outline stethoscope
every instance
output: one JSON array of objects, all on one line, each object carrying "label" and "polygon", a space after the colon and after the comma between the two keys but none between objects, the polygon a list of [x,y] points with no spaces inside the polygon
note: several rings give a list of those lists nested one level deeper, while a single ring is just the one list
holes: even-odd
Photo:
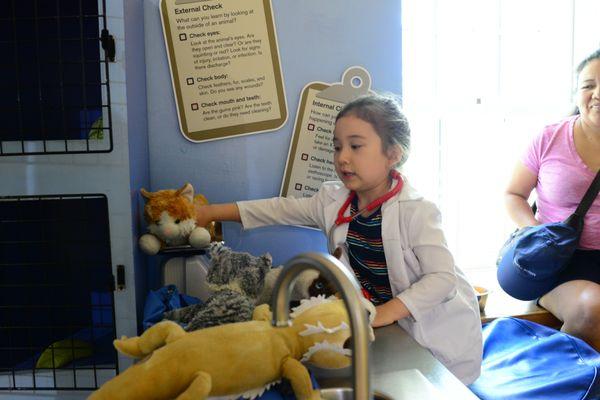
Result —
[{"label": "stethoscope", "polygon": [[397,184],[384,195],[376,199],[364,207],[353,214],[347,216],[343,216],[353,200],[356,196],[356,192],[351,191],[346,200],[340,208],[337,214],[337,217],[328,234],[328,249],[331,254],[339,258],[339,247],[333,248],[333,234],[336,228],[345,223],[349,223],[355,219],[365,211],[372,211],[399,193],[402,189],[404,183],[400,173],[393,169],[390,173],[392,180],[396,180]]}]

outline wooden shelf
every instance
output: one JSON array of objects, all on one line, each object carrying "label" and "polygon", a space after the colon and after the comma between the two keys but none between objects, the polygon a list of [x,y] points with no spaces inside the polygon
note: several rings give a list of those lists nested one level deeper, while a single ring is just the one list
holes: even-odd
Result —
[{"label": "wooden shelf", "polygon": [[481,314],[482,323],[489,322],[497,318],[510,316],[532,321],[544,325],[555,328],[559,328],[563,323],[545,309],[537,305],[535,300],[529,301],[522,301],[513,298],[500,289],[489,293],[487,304],[484,310]]},{"label": "wooden shelf", "polygon": [[190,245],[184,245],[178,246],[166,247],[160,250],[156,255],[164,255],[172,257],[187,257],[197,255],[202,255],[206,253],[207,248],[199,249],[200,248],[195,248]]},{"label": "wooden shelf", "polygon": [[536,300],[528,301],[522,301],[512,297],[502,290],[497,281],[495,269],[490,268],[473,271],[469,271],[468,278],[473,285],[485,287],[489,292],[485,308],[481,315],[481,319],[482,323],[486,323],[501,317],[515,317],[531,321],[554,328],[559,328],[563,323],[545,309],[536,304]]}]

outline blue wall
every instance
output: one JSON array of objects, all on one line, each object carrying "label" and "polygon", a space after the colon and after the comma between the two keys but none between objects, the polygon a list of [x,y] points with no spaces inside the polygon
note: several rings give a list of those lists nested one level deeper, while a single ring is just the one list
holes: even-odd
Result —
[{"label": "blue wall", "polygon": [[[118,335],[136,335],[136,312],[131,305],[137,303],[139,313],[145,293],[144,262],[135,244],[143,223],[141,218],[139,188],[144,187],[154,190],[175,187],[189,180],[214,203],[276,196],[279,192],[300,93],[305,84],[314,81],[338,82],[347,66],[360,65],[370,70],[375,90],[401,92],[401,20],[399,0],[301,0],[297,1],[273,0],[273,6],[289,113],[288,122],[278,131],[197,144],[185,140],[179,130],[159,14],[159,0],[113,1],[107,2],[110,29],[117,41],[117,62],[110,64],[115,150],[107,155],[77,155],[18,157],[3,157],[0,161],[0,195],[102,192],[108,195],[109,201],[113,264],[136,265],[135,272],[127,267],[127,279],[130,284],[127,290],[116,294]],[[231,243],[240,243],[239,227],[233,224],[226,227],[226,239]],[[260,240],[247,241],[258,248]],[[318,240],[320,233],[310,232]],[[24,392],[20,398],[31,398]],[[122,368],[129,363],[121,361]],[[18,397],[13,392],[8,397]]]},{"label": "blue wall", "polygon": [[[159,0],[147,0],[145,5],[146,70],[147,80],[150,181],[152,190],[178,187],[188,180],[212,202],[226,202],[275,196],[279,193],[301,89],[311,81],[338,82],[346,68],[355,65],[362,65],[371,73],[374,89],[401,93],[401,27],[400,0],[380,0],[373,2],[362,0],[332,0],[272,1],[289,113],[288,122],[278,131],[202,143],[191,143],[180,134],[159,13]],[[232,244],[238,240],[238,224],[225,224],[225,239]]]}]

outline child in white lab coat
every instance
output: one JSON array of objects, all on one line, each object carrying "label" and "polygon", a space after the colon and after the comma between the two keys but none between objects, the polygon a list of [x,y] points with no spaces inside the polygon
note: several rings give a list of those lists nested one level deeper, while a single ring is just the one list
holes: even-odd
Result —
[{"label": "child in white lab coat", "polygon": [[396,170],[407,160],[410,143],[410,130],[398,104],[393,98],[379,95],[368,95],[348,103],[337,116],[334,132],[334,164],[341,182],[325,182],[317,194],[310,198],[279,198],[203,206],[197,209],[197,221],[201,227],[213,220],[241,221],[245,229],[274,224],[316,225],[328,235],[330,249],[340,248],[342,263],[352,270],[361,284],[364,293],[376,306],[377,314],[372,327],[379,327],[397,322],[418,342],[425,347],[465,384],[471,384],[480,374],[482,351],[482,339],[479,311],[474,291],[454,263],[441,229],[440,212],[434,204],[423,199]]}]

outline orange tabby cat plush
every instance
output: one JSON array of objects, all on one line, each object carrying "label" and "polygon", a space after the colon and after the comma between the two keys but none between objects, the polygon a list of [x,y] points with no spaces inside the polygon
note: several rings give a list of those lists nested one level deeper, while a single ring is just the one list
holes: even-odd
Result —
[{"label": "orange tabby cat plush", "polygon": [[149,192],[142,188],[141,193],[145,200],[144,215],[148,225],[149,233],[140,237],[139,246],[146,254],[153,255],[164,247],[171,246],[190,245],[196,248],[204,248],[210,244],[211,239],[215,240],[216,234],[215,223],[211,222],[205,227],[196,227],[195,216],[195,205],[209,204],[207,200],[202,194],[194,195],[194,190],[191,184],[187,183],[178,190],[162,190],[154,192]]}]

